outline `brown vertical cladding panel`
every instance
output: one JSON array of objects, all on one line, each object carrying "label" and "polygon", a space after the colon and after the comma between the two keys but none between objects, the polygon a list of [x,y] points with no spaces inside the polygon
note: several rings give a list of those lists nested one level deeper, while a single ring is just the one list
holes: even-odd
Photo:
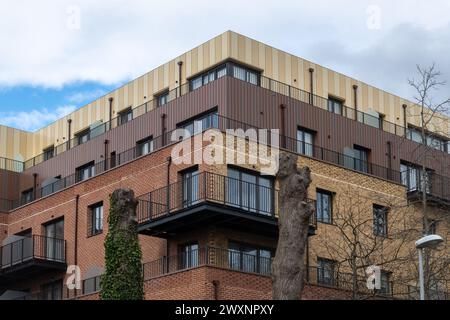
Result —
[{"label": "brown vertical cladding panel", "polygon": [[[234,79],[229,79],[229,88],[228,93],[230,101],[228,113],[230,118],[237,119],[261,128],[280,129],[280,113],[279,108],[280,104],[285,104],[286,133],[290,138],[295,139],[297,127],[301,126],[316,131],[315,144],[327,149],[342,153],[345,147],[351,147],[358,145],[371,149],[369,160],[374,164],[388,168],[387,144],[389,140],[392,145],[392,169],[400,171],[400,160],[416,163],[420,162],[420,155],[423,151],[423,147],[407,139],[332,113],[277,93]],[[427,162],[427,167],[434,170],[440,175],[449,176],[450,156],[437,150],[431,150]]]},{"label": "brown vertical cladding panel", "polygon": [[104,139],[109,140],[108,152],[114,151],[118,154],[134,147],[137,141],[150,136],[157,137],[161,135],[161,122],[160,118],[163,113],[167,114],[167,129],[172,130],[176,128],[177,123],[192,117],[215,107],[219,107],[221,113],[225,104],[227,82],[225,77],[181,97],[161,107],[154,109],[143,115],[136,118],[132,121],[117,127],[112,130],[100,135],[81,145],[60,154],[53,158],[28,169],[19,176],[21,176],[19,186],[16,190],[16,194],[15,198],[17,199],[22,191],[33,186],[33,173],[37,173],[39,187],[44,180],[55,177],[60,175],[64,177],[75,173],[75,168],[94,160],[97,163],[103,161],[104,147]]}]

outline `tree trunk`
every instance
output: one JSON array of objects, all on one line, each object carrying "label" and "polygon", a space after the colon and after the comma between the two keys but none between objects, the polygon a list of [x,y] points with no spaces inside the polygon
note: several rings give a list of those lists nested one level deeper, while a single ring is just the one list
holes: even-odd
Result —
[{"label": "tree trunk", "polygon": [[272,276],[273,298],[277,300],[296,300],[301,298],[304,283],[305,271],[305,253],[310,217],[315,211],[313,204],[307,202],[307,190],[311,182],[310,169],[306,167],[299,170],[297,166],[297,156],[290,154],[281,154],[280,159],[279,170],[277,176],[280,182],[279,201],[279,217],[278,221],[279,229],[279,238],[275,257],[272,266]]}]

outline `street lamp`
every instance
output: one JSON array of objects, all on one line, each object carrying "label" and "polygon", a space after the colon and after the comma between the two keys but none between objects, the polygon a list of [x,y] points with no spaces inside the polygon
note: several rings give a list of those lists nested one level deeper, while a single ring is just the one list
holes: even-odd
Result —
[{"label": "street lamp", "polygon": [[423,237],[415,242],[416,248],[418,249],[419,263],[419,274],[420,296],[420,300],[425,300],[424,287],[424,282],[423,261],[423,249],[428,248],[432,249],[437,247],[439,244],[443,242],[443,238],[441,236],[437,235],[428,235]]}]

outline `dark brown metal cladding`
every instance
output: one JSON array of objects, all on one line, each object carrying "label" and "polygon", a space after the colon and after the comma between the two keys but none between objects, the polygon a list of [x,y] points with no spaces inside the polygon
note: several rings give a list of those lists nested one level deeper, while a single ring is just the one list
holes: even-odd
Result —
[{"label": "dark brown metal cladding", "polygon": [[[93,160],[97,163],[103,160],[104,146],[105,139],[109,141],[108,149],[118,154],[135,146],[136,142],[150,136],[159,137],[162,131],[161,115],[166,114],[165,124],[168,132],[180,122],[217,107],[219,114],[260,128],[279,129],[282,120],[287,137],[296,139],[297,127],[301,126],[316,131],[314,144],[327,149],[342,153],[345,147],[352,147],[356,144],[371,149],[369,161],[387,169],[390,161],[393,170],[400,171],[400,160],[416,162],[421,148],[417,143],[327,111],[254,85],[229,77],[224,77],[174,100],[112,130],[98,136],[87,142],[27,170],[20,175],[18,192],[14,199],[20,197],[20,192],[33,186],[32,173],[38,173],[38,189],[43,180],[61,175],[63,177],[73,174],[76,168]],[[448,169],[450,165],[450,156],[439,151],[430,152],[436,159],[430,160],[427,166],[442,175],[449,176]],[[386,147],[388,141],[391,142],[392,157],[387,156]],[[280,105],[284,105],[283,118],[279,109]],[[11,183],[17,183],[16,175]]]}]

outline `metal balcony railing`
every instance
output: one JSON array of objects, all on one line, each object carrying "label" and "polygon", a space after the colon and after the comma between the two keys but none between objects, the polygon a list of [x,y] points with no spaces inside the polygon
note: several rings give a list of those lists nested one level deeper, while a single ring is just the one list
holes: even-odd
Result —
[{"label": "metal balcony railing", "polygon": [[0,170],[6,170],[16,172],[22,172],[24,169],[24,163],[20,161],[15,160],[2,157],[0,157]]},{"label": "metal balcony railing", "polygon": [[[139,197],[139,204],[137,208],[137,215],[138,223],[147,223],[161,218],[181,210],[190,208],[205,202],[228,206],[233,209],[242,210],[249,214],[272,217],[278,216],[278,191],[273,187],[268,187],[213,173],[207,172],[203,172],[188,178],[174,183],[146,194]],[[314,214],[311,218],[311,225],[316,226],[317,222]],[[315,200],[306,199],[310,202],[315,202]]]},{"label": "metal balcony railing", "polygon": [[0,249],[0,272],[8,268],[28,262],[32,260],[42,260],[62,263],[66,263],[66,241],[62,239],[53,238],[37,235],[32,235],[34,236],[24,238],[2,246]]}]

